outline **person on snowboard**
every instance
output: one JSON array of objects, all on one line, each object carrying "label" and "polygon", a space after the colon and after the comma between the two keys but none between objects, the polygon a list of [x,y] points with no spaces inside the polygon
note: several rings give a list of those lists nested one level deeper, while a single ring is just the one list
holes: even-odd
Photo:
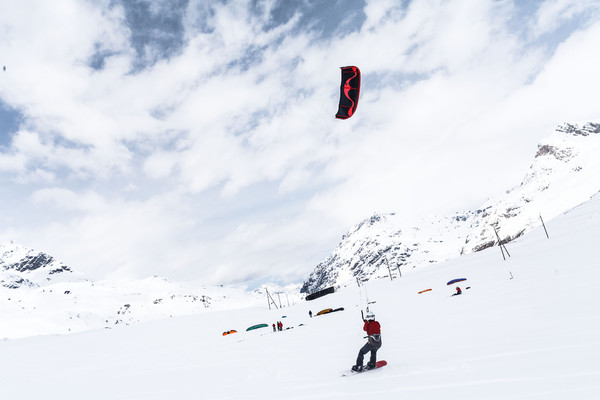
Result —
[{"label": "person on snowboard", "polygon": [[375,319],[375,313],[368,311],[364,320],[364,325],[363,330],[367,332],[368,338],[367,342],[359,351],[356,363],[352,368],[352,371],[357,372],[363,371],[363,365],[364,355],[370,351],[370,360],[364,369],[368,370],[369,369],[375,368],[376,362],[376,355],[377,351],[382,345],[380,324]]}]

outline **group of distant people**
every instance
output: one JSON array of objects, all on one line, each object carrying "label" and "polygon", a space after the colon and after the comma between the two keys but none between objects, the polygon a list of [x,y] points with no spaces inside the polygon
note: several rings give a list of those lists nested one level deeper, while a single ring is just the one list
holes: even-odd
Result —
[{"label": "group of distant people", "polygon": [[277,322],[272,324],[273,330],[273,332],[280,331],[284,330],[283,329],[283,323],[281,321],[277,321]]}]

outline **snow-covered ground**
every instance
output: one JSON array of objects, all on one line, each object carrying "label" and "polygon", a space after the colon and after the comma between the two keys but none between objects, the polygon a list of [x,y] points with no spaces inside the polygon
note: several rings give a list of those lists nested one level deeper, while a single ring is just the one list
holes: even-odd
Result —
[{"label": "snow-covered ground", "polygon": [[[269,311],[266,303],[258,307],[205,313],[67,335],[41,336],[0,341],[0,390],[2,399],[164,399],[459,399],[600,399],[600,260],[597,249],[600,232],[600,194],[592,200],[546,223],[550,240],[539,227],[507,246],[511,256],[504,262],[498,247],[403,273],[402,279],[369,281],[364,288],[350,287],[319,299]],[[341,372],[353,365],[358,350],[364,343],[360,310],[368,298],[382,326],[383,344],[378,357],[389,362],[387,367],[359,375],[341,378]],[[258,323],[271,324],[279,320],[290,329],[274,333],[270,327],[246,332],[245,328]],[[453,278],[465,278],[462,296],[451,296],[455,288],[445,283]],[[309,319],[307,311],[342,307],[346,310]],[[238,333],[222,337],[222,332],[236,328]],[[417,294],[428,287],[433,291]]]},{"label": "snow-covered ground", "polygon": [[113,328],[119,325],[129,325],[142,322],[214,311],[243,308],[267,304],[267,290],[272,294],[273,300],[282,305],[293,304],[301,301],[302,297],[298,291],[299,285],[290,285],[283,287],[273,284],[264,284],[251,292],[244,287],[213,287],[194,282],[179,283],[156,277],[139,280],[93,281],[79,277],[59,276],[46,283],[44,279],[29,280],[36,273],[43,276],[40,270],[26,276],[32,287],[23,285],[15,290],[0,286],[0,338],[16,338],[39,335],[72,333],[103,328]]}]

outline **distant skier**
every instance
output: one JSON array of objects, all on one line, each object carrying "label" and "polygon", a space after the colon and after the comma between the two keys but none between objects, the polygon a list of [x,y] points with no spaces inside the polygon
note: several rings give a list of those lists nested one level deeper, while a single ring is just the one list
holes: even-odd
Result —
[{"label": "distant skier", "polygon": [[375,314],[369,310],[364,321],[363,330],[367,332],[368,337],[368,341],[359,351],[356,363],[352,368],[352,371],[357,372],[361,372],[363,369],[363,365],[364,355],[370,351],[370,360],[367,364],[366,369],[375,368],[376,360],[376,353],[382,344],[380,323],[375,320]]},{"label": "distant skier", "polygon": [[461,291],[460,287],[457,286],[456,289],[456,293],[452,295],[454,296],[457,295],[461,295],[462,293],[462,289]]},{"label": "distant skier", "polygon": [[309,310],[309,315],[311,319],[312,317],[312,312],[313,311]]},{"label": "distant skier", "polygon": [[272,324],[273,332],[276,332],[276,328],[275,323]]}]

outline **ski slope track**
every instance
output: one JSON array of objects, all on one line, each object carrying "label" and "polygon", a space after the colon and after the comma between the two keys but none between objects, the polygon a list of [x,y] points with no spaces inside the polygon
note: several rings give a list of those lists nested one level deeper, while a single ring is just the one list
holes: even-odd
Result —
[{"label": "ski slope track", "polygon": [[[550,239],[539,226],[506,245],[511,255],[504,262],[498,246],[409,271],[396,280],[370,280],[361,288],[350,286],[316,300],[270,310],[263,304],[257,307],[211,312],[64,335],[46,335],[0,341],[0,388],[3,399],[112,399],[174,400],[179,399],[409,399],[413,400],[466,399],[600,399],[600,268],[597,248],[600,235],[600,194],[546,223]],[[340,378],[340,371],[351,367],[364,340],[360,312],[367,298],[382,325],[383,344],[378,357],[389,362],[385,368],[351,378]],[[270,327],[246,332],[250,325],[282,321],[286,330],[274,333]],[[451,296],[456,287],[445,285],[450,279],[465,277],[462,296]],[[307,312],[340,307],[346,310],[310,318]],[[239,332],[222,337],[222,332],[233,329]],[[428,287],[432,291],[417,294]]]}]

